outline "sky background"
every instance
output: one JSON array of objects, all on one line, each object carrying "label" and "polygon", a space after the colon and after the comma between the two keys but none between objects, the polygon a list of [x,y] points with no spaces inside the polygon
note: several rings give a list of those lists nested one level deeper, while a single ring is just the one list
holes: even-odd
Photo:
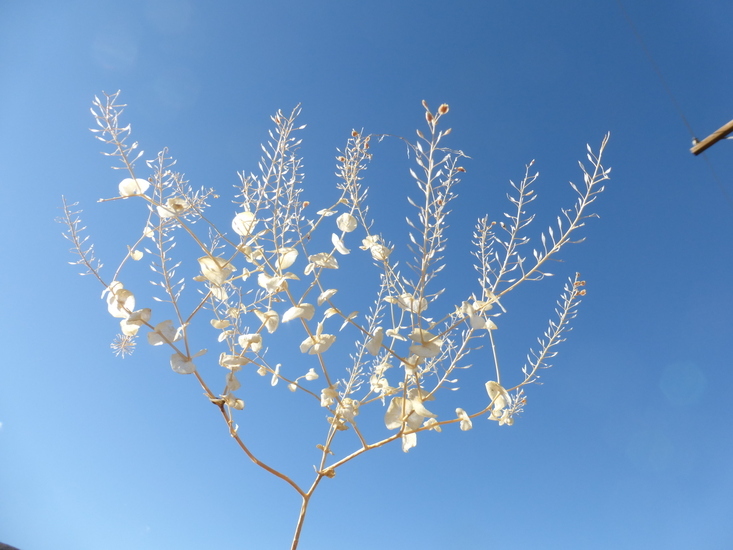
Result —
[{"label": "sky background", "polygon": [[[94,279],[78,277],[57,223],[62,194],[79,202],[98,254],[110,268],[139,231],[145,215],[123,203],[96,204],[96,199],[115,195],[120,177],[91,136],[93,96],[121,89],[126,118],[149,158],[166,145],[194,186],[213,186],[227,198],[240,170],[255,171],[272,113],[302,104],[306,198],[320,208],[333,198],[335,149],[344,145],[352,128],[411,137],[425,122],[420,101],[449,104],[450,145],[470,155],[451,223],[445,285],[459,301],[473,289],[468,243],[474,220],[485,213],[501,220],[509,179],[519,180],[533,158],[540,173],[534,236],[574,199],[567,181],[583,181],[576,163],[610,131],[606,162],[613,174],[579,245],[566,250],[556,276],[512,294],[498,332],[504,369],[517,377],[527,349],[542,332],[566,277],[580,270],[589,290],[573,330],[541,385],[528,388],[528,406],[511,428],[477,418],[473,430],[425,434],[407,455],[398,444],[368,453],[323,482],[311,505],[300,549],[455,548],[729,549],[733,547],[733,360],[733,246],[733,142],[720,142],[701,158],[689,154],[692,135],[703,138],[733,118],[731,24],[733,5],[725,1],[628,1],[626,8],[680,108],[676,108],[615,0],[579,1],[279,1],[0,1],[0,187],[2,194],[0,290],[0,541],[27,550],[287,549],[300,501],[288,486],[253,466],[236,447],[193,378],[171,372],[165,351],[143,348],[125,360],[113,357],[108,344],[118,329],[99,297],[102,288]],[[250,430],[254,450],[301,481],[309,480],[322,428],[322,411],[302,416],[288,391],[252,381],[239,422]],[[393,242],[404,243],[410,164],[395,141],[374,146],[375,158],[366,173],[373,213]],[[478,363],[467,377],[465,408],[476,408],[486,375]]]}]

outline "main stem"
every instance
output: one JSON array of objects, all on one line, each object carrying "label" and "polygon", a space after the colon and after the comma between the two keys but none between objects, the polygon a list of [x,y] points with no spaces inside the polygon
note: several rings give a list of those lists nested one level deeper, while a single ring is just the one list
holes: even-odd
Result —
[{"label": "main stem", "polygon": [[[310,499],[325,474],[321,472],[318,472],[313,483],[307,492],[300,492],[302,498],[302,502],[291,546],[291,550],[296,550],[298,546],[301,533]],[[324,468],[325,457],[325,453],[321,464],[321,468]]]},{"label": "main stem", "polygon": [[296,550],[299,543],[299,539],[303,525],[309,502],[310,498],[310,492],[309,494],[303,495],[301,508],[299,514],[293,539],[291,546],[291,550]]}]

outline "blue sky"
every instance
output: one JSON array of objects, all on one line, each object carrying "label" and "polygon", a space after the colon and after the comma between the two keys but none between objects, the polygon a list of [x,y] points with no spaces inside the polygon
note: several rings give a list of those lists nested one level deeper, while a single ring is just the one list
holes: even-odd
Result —
[{"label": "blue sky", "polygon": [[[613,175],[584,234],[588,241],[565,251],[556,277],[522,289],[507,301],[506,323],[500,327],[505,364],[520,363],[549,316],[565,277],[578,270],[589,285],[571,336],[540,385],[528,388],[528,407],[511,428],[476,420],[473,430],[429,433],[406,455],[395,445],[368,453],[322,484],[314,498],[299,548],[462,548],[722,549],[733,547],[733,459],[731,273],[733,262],[732,143],[723,141],[698,158],[689,153],[691,137],[680,112],[700,139],[733,118],[729,2],[637,1],[625,6],[678,103],[678,112],[615,1],[342,2],[46,1],[6,0],[0,3],[0,180],[4,197],[2,226],[0,408],[0,540],[24,550],[287,548],[300,502],[286,485],[251,465],[233,443],[192,378],[171,372],[164,352],[144,348],[122,361],[109,351],[118,323],[107,315],[96,280],[77,277],[57,223],[62,194],[80,203],[98,253],[111,267],[141,222],[127,203],[96,204],[97,198],[115,195],[119,177],[90,133],[92,97],[121,89],[127,120],[149,158],[166,146],[194,185],[214,186],[226,197],[240,170],[255,171],[272,113],[302,104],[306,197],[322,207],[333,194],[335,155],[353,129],[412,137],[424,121],[420,100],[449,104],[450,145],[470,155],[451,223],[449,266],[444,284],[461,296],[473,280],[467,246],[474,220],[485,213],[498,220],[507,206],[504,195],[533,158],[539,171],[536,234],[574,199],[566,182],[582,180],[576,163],[610,131],[606,161]],[[312,473],[312,446],[321,436],[283,391],[252,388],[240,422],[261,454],[303,481]],[[366,173],[373,214],[402,243],[410,180],[403,147],[385,141]],[[486,377],[470,372],[479,389]],[[466,384],[467,400],[479,395]]]}]

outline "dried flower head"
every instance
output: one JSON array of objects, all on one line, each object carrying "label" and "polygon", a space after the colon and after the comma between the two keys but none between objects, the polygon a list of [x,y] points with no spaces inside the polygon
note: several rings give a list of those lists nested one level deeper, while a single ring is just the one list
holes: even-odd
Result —
[{"label": "dried flower head", "polygon": [[[450,129],[436,129],[450,107],[443,102],[434,115],[423,100],[428,131],[417,130],[417,141],[408,144],[416,196],[408,196],[410,236],[407,250],[391,243],[390,227],[370,217],[364,171],[371,157],[369,136],[352,129],[336,158],[337,196],[312,210],[302,196],[303,169],[298,150],[298,106],[289,114],[278,111],[256,173],[241,173],[235,209],[219,227],[207,210],[207,199],[219,196],[213,190],[192,188],[173,168],[175,162],[165,149],[147,163],[149,178],[139,178],[137,144],[127,145],[131,127],[118,125],[122,108],[114,94],[95,100],[96,133],[129,176],[118,183],[119,197],[146,208],[147,219],[113,274],[103,276],[90,247],[85,246],[78,214],[65,205],[66,236],[79,263],[104,285],[103,299],[121,332],[111,345],[117,355],[129,355],[141,330],[151,345],[167,350],[167,359],[173,372],[190,375],[224,419],[229,434],[254,463],[288,483],[304,501],[291,548],[295,550],[308,502],[323,477],[333,477],[338,468],[369,450],[400,440],[404,453],[417,446],[419,432],[433,436],[443,429],[471,430],[474,420],[487,417],[501,426],[511,426],[524,404],[523,388],[536,381],[564,338],[586,288],[578,273],[566,284],[554,317],[524,366],[507,373],[496,350],[495,329],[505,326],[503,297],[525,283],[551,276],[546,269],[566,245],[581,241],[574,234],[594,215],[589,211],[610,171],[601,165],[601,153],[589,152],[590,170],[581,165],[584,185],[571,185],[577,196],[573,207],[562,211],[557,223],[540,235],[537,248],[529,255],[527,227],[533,218],[527,206],[536,198],[532,184],[538,176],[526,166],[524,179],[513,185],[509,209],[499,224],[484,217],[477,221],[472,242],[478,281],[448,281],[448,288],[435,284],[445,266],[448,220],[466,155],[445,145]],[[315,483],[303,485],[263,461],[249,445],[250,430],[239,431],[234,417],[246,413],[248,426],[256,422],[258,410],[244,412],[242,393],[272,391],[272,408],[285,407],[293,418],[300,414],[300,407],[315,406],[325,437],[319,440]],[[451,401],[464,368],[489,361],[495,374],[485,385],[486,395],[475,404]],[[132,261],[151,261],[155,294],[136,296],[122,284],[121,272],[136,264]],[[215,358],[198,360],[207,350],[193,353],[195,340],[209,335],[217,349]],[[349,273],[356,265],[375,270],[374,287]],[[356,425],[371,414],[384,418],[382,433]],[[151,308],[134,309],[154,298],[166,311],[153,326]],[[374,289],[372,306],[353,305]],[[357,447],[347,448],[343,432],[354,433]],[[266,412],[263,420],[268,430],[276,430]],[[191,277],[199,283],[188,294]],[[356,246],[369,255],[349,252]],[[325,332],[340,325],[338,335]],[[315,197],[327,201],[327,192]]]}]

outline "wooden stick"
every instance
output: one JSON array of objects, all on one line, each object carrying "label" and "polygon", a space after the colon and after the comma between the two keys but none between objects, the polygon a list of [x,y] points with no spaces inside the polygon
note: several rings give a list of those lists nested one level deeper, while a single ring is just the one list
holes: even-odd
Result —
[{"label": "wooden stick", "polygon": [[725,125],[701,141],[695,142],[690,150],[694,155],[698,155],[733,132],[733,119]]}]

